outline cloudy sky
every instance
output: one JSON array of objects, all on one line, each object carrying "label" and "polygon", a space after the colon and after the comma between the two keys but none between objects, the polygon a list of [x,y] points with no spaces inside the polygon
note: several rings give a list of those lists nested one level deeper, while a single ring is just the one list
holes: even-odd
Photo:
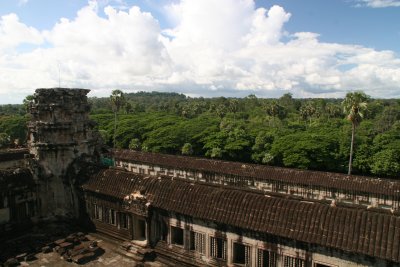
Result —
[{"label": "cloudy sky", "polygon": [[25,96],[33,93],[35,88],[58,87],[85,88],[92,89],[91,96],[108,96],[112,90],[117,88],[126,91],[172,91],[194,96],[243,96],[254,94],[260,97],[278,97],[290,91],[295,97],[342,97],[350,90],[363,90],[372,97],[400,98],[400,0],[162,0],[70,0],[66,1],[44,0],[0,0],[0,103],[21,103]]}]

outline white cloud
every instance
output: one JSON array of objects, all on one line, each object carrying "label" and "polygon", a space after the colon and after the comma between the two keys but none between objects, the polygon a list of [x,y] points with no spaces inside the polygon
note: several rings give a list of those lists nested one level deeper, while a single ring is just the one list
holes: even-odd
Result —
[{"label": "white cloud", "polygon": [[365,6],[375,8],[396,7],[400,7],[400,1],[398,0],[357,0],[358,6]]},{"label": "white cloud", "polygon": [[17,47],[18,45],[26,43],[31,44],[41,44],[43,41],[43,39],[40,32],[33,27],[29,27],[19,21],[19,19],[17,15],[13,13],[10,14],[6,15],[0,17],[0,53],[2,49],[3,50]]},{"label": "white cloud", "polygon": [[[13,14],[2,17],[0,27],[0,50],[9,52],[0,54],[0,99],[7,102],[10,90],[16,91],[15,98],[20,100],[36,88],[58,86],[58,65],[60,61],[61,86],[90,88],[98,95],[108,95],[113,88],[140,90],[171,90],[196,95],[216,95],[225,93],[243,95],[254,93],[264,96],[279,96],[288,91],[299,97],[342,97],[347,90],[361,89],[375,97],[400,97],[400,60],[392,51],[377,51],[363,46],[320,42],[316,33],[302,32],[287,34],[284,27],[292,15],[279,6],[274,6],[268,9],[256,8],[252,0],[184,0],[164,8],[174,25],[169,29],[161,29],[156,18],[134,6],[125,11],[109,6],[104,8],[105,18],[99,15],[99,2],[91,1],[72,19],[62,19],[48,31],[40,32],[19,22],[18,17]],[[22,43],[41,45],[44,41],[47,48],[37,48],[30,52],[18,53],[16,49],[9,51]]]},{"label": "white cloud", "polygon": [[19,0],[18,5],[21,6],[26,5],[27,4],[29,0]]}]

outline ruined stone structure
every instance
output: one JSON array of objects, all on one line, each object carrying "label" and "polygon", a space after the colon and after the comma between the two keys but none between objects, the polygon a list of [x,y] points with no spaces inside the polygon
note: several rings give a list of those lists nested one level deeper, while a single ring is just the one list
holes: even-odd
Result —
[{"label": "ruined stone structure", "polygon": [[13,150],[8,150],[0,152],[0,169],[8,169],[25,168],[26,166],[26,155],[29,153],[27,149],[11,149]]},{"label": "ruined stone structure", "polygon": [[37,200],[36,193],[37,186],[30,171],[27,169],[16,168],[14,169],[0,169],[0,236],[4,233],[16,229],[20,229],[28,226],[30,220],[37,215],[36,200]]},{"label": "ruined stone structure", "polygon": [[18,226],[53,217],[76,218],[84,215],[89,218],[96,231],[120,241],[121,247],[139,260],[149,255],[156,255],[158,260],[169,266],[337,267],[342,266],[400,266],[400,181],[320,172],[271,167],[252,164],[122,150],[112,152],[117,167],[108,167],[96,165],[99,159],[98,138],[93,124],[88,117],[87,89],[51,89],[38,89],[30,106],[31,120],[29,124],[29,150],[0,154],[0,234]]},{"label": "ruined stone structure", "polygon": [[30,104],[29,109],[31,120],[28,125],[28,149],[19,149],[0,152],[0,234],[9,231],[22,228],[43,219],[58,216],[66,216],[72,218],[77,218],[82,206],[79,202],[79,196],[80,184],[87,175],[85,167],[88,163],[95,163],[99,160],[98,147],[98,134],[94,129],[94,123],[88,119],[88,115],[90,108],[86,98],[89,90],[57,88],[53,89],[37,89],[33,100]]},{"label": "ruined stone structure", "polygon": [[98,158],[98,135],[93,129],[95,124],[90,121],[88,115],[90,107],[87,101],[89,90],[81,89],[70,89],[57,88],[53,89],[37,89],[33,100],[30,104],[29,111],[31,115],[31,121],[28,126],[28,148],[32,155],[31,168],[39,185],[38,195],[40,207],[40,216],[78,216],[79,208],[76,187],[78,183],[75,176],[79,171],[83,162],[94,161]]}]

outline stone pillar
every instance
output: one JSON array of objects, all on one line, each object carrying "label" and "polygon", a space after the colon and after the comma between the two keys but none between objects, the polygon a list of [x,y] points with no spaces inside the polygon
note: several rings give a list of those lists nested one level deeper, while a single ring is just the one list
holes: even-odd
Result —
[{"label": "stone pillar", "polygon": [[37,89],[34,95],[34,99],[30,104],[29,111],[32,117],[28,125],[28,147],[32,155],[31,168],[39,185],[40,215],[44,217],[62,216],[77,217],[79,213],[79,204],[77,194],[77,188],[80,182],[78,174],[85,162],[98,161],[98,133],[94,129],[95,123],[88,119],[90,107],[87,100],[87,95],[90,90],[80,89],[52,88],[54,89]]}]

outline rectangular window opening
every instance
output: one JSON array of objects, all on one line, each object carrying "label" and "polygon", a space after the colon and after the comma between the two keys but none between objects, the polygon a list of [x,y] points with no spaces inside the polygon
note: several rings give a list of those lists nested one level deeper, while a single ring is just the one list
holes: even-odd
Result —
[{"label": "rectangular window opening", "polygon": [[284,267],[305,267],[305,260],[298,258],[288,256],[284,256]]},{"label": "rectangular window opening", "polygon": [[171,226],[171,243],[177,245],[183,246],[184,239],[183,234],[183,229],[178,227],[175,227]]},{"label": "rectangular window opening", "polygon": [[119,213],[119,222],[120,228],[127,229],[129,228],[129,218],[127,214],[125,213]]},{"label": "rectangular window opening", "polygon": [[205,254],[205,236],[204,234],[192,231],[190,233],[190,250],[192,250],[202,254]]},{"label": "rectangular window opening", "polygon": [[233,261],[235,264],[239,264],[245,266],[250,266],[250,247],[246,245],[239,243],[233,243]]},{"label": "rectangular window opening", "polygon": [[144,240],[146,239],[146,224],[145,220],[139,219],[138,222],[139,236],[138,234],[139,239]]},{"label": "rectangular window opening", "polygon": [[276,253],[266,250],[262,249],[258,249],[257,258],[257,267],[273,267],[277,266],[277,258]]},{"label": "rectangular window opening", "polygon": [[325,264],[319,263],[317,263],[313,266],[316,267],[332,267],[330,266]]},{"label": "rectangular window opening", "polygon": [[102,207],[97,205],[98,204],[94,204],[94,218],[98,220],[102,220],[103,216],[103,209]]},{"label": "rectangular window opening", "polygon": [[116,214],[115,210],[111,209],[110,210],[109,223],[113,225],[116,225]]},{"label": "rectangular window opening", "polygon": [[222,239],[223,238],[211,237],[210,248],[211,252],[211,256],[214,258],[225,260],[226,260],[226,240]]},{"label": "rectangular window opening", "polygon": [[109,223],[110,213],[110,212],[109,208],[104,207],[103,210],[103,216],[102,221],[106,223]]}]

